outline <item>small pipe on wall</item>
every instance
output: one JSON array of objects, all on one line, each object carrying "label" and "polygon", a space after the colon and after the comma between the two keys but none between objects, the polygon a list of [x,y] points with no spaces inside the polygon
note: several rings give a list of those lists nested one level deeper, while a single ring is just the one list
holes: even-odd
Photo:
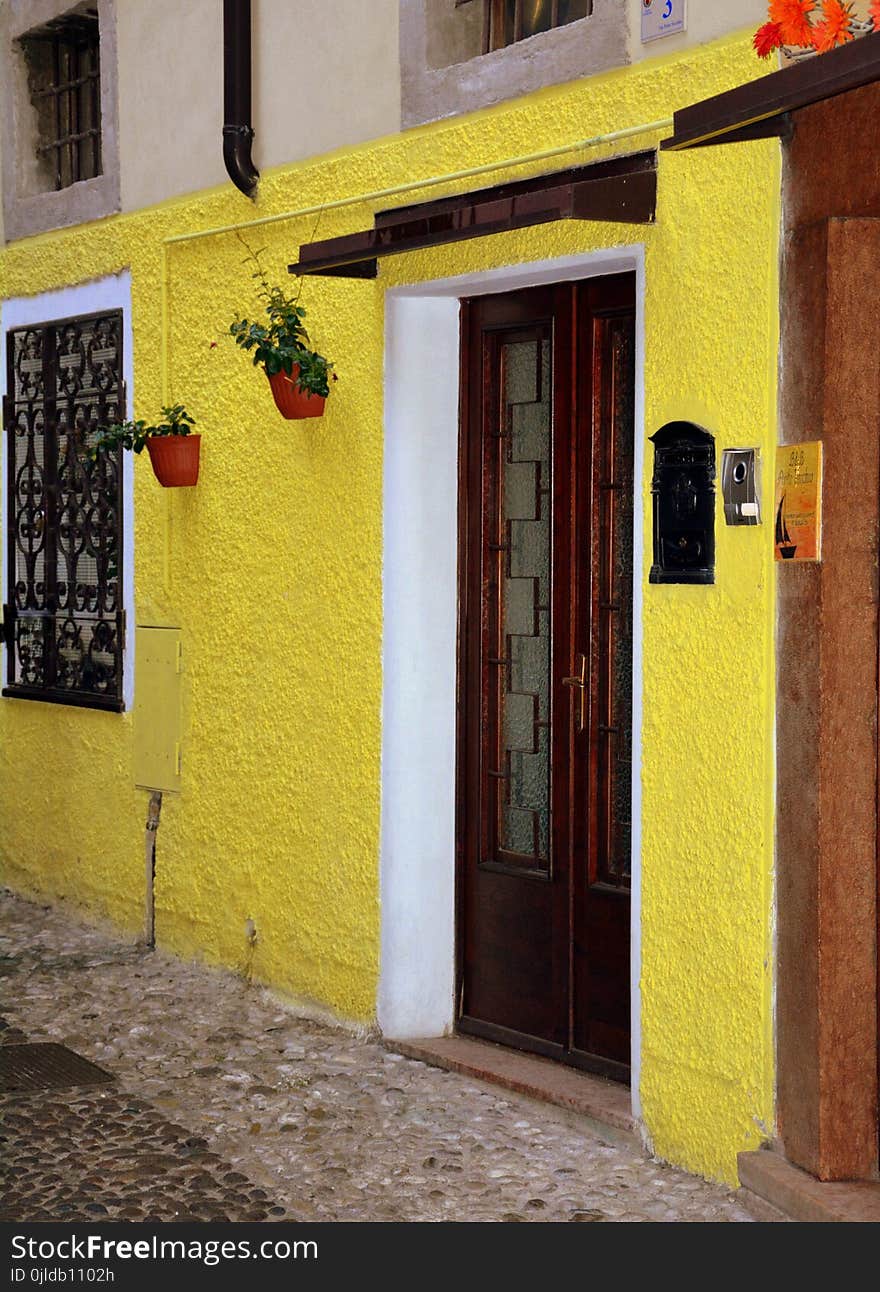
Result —
[{"label": "small pipe on wall", "polygon": [[251,121],[252,107],[251,0],[224,0],[223,18],[224,60],[224,102],[223,155],[226,169],[233,183],[248,197],[255,198],[259,175],[251,156],[254,133]]},{"label": "small pipe on wall", "polygon": [[153,791],[150,798],[145,829],[145,848],[146,894],[144,936],[145,944],[149,947],[155,947],[155,912],[154,899],[156,838],[160,823],[162,800],[162,791]]}]

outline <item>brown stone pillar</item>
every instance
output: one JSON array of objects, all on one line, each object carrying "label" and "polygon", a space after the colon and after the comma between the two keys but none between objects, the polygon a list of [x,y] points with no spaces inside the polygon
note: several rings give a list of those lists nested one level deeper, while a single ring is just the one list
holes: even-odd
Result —
[{"label": "brown stone pillar", "polygon": [[825,459],[823,549],[820,565],[778,563],[777,838],[778,975],[777,996],[779,1126],[787,1158],[823,1179],[870,1178],[877,1173],[877,882],[878,536],[880,525],[880,219],[833,218],[794,229],[786,238],[782,322],[782,442],[822,439]]}]

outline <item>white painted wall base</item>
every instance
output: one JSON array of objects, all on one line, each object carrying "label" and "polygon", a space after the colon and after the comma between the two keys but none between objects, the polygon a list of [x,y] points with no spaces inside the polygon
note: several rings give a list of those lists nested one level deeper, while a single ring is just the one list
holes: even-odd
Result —
[{"label": "white painted wall base", "polygon": [[384,601],[381,877],[382,933],[378,1020],[384,1033],[398,1038],[441,1034],[452,1026],[454,977],[455,737],[457,586],[458,299],[397,297],[388,300],[386,340],[386,433],[384,479]]},{"label": "white painted wall base", "polygon": [[[459,298],[632,270],[637,273],[635,499],[642,497],[644,422],[644,258],[641,246],[515,266],[394,289],[386,295],[384,512],[384,607],[380,893],[381,901],[381,949],[378,1020],[384,1034],[400,1039],[443,1035],[454,1025],[455,938],[455,832]],[[642,508],[635,506],[633,741],[632,1052],[633,1112],[638,1115],[638,1083],[640,1063],[640,742],[642,699]]]}]

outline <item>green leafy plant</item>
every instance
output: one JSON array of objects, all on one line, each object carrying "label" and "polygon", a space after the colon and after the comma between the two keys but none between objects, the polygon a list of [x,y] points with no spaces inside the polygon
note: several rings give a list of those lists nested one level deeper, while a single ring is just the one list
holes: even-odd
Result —
[{"label": "green leafy plant", "polygon": [[149,426],[142,418],[136,421],[128,420],[99,428],[98,436],[87,452],[92,461],[96,460],[99,451],[121,448],[138,453],[142,452],[148,438],[155,436],[185,436],[190,434],[190,428],[195,425],[195,419],[187,413],[184,404],[161,408],[162,417],[166,420]]},{"label": "green leafy plant", "polygon": [[263,365],[268,376],[272,377],[282,371],[292,378],[294,366],[298,369],[295,380],[298,387],[309,394],[326,397],[329,393],[329,380],[336,380],[332,362],[311,348],[309,336],[303,322],[306,312],[298,303],[299,296],[288,296],[282,288],[268,281],[261,259],[262,251],[252,251],[245,239],[238,235],[249,254],[243,263],[255,266],[251,276],[259,284],[258,297],[263,302],[268,322],[260,322],[237,315],[229,330],[237,345],[244,351],[253,351],[254,366]]}]

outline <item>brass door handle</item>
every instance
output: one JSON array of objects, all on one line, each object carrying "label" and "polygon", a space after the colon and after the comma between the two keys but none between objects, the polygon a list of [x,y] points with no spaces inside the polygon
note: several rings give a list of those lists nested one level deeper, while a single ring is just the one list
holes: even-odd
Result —
[{"label": "brass door handle", "polygon": [[586,656],[581,653],[576,656],[580,674],[563,678],[562,684],[576,689],[579,694],[579,704],[576,717],[578,732],[582,732],[586,725],[586,698],[587,692],[586,669]]}]

